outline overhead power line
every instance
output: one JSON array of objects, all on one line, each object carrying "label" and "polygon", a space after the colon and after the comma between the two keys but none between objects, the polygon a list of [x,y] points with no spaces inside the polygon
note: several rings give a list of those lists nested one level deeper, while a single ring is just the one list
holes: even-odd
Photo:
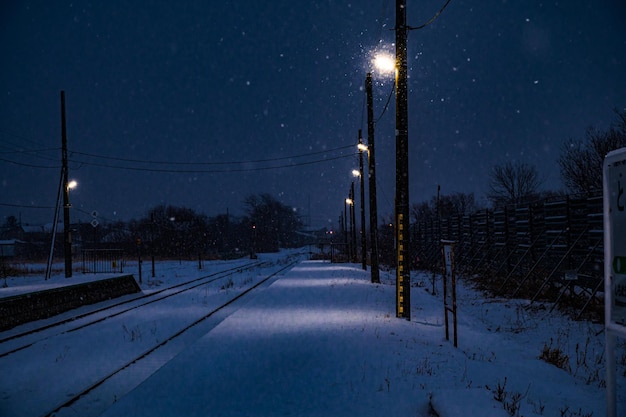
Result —
[{"label": "overhead power line", "polygon": [[407,28],[410,30],[416,30],[421,29],[429,25],[435,21],[442,13],[451,1],[452,0],[447,0],[440,10],[429,20],[423,24],[419,26],[415,27],[408,26]]},{"label": "overhead power line", "polygon": [[[180,173],[217,173],[262,171],[310,165],[351,157],[354,153],[285,164],[265,166],[250,167],[249,164],[261,164],[314,157],[315,156],[333,154],[354,147],[354,145],[346,145],[340,147],[301,154],[270,158],[234,161],[198,162],[192,162],[157,160],[148,160],[110,156],[74,150],[69,151],[70,157],[69,161],[75,164],[107,168],[139,171]],[[35,158],[57,162],[58,158],[43,154],[53,151],[59,151],[59,147],[41,147],[34,149],[25,149],[19,144],[8,141],[0,146],[0,155],[30,156]],[[37,164],[30,161],[0,158],[1,161],[20,166],[48,169],[59,169],[58,165],[47,165]],[[206,166],[231,166],[230,168],[216,169],[180,169],[179,166],[201,167]],[[111,164],[89,160],[93,158],[119,162],[123,164]],[[145,167],[134,165],[129,166],[123,163],[151,165],[164,165],[167,167]],[[76,158],[75,155],[88,158]],[[17,138],[17,135],[10,135]],[[34,144],[34,141],[28,141]]]},{"label": "overhead power line", "polygon": [[354,145],[346,145],[346,146],[303,154],[272,158],[252,160],[234,161],[204,162],[191,162],[169,161],[162,161],[148,160],[134,159],[101,155],[79,151],[70,150],[70,154],[81,155],[96,158],[124,162],[128,162],[145,164],[164,165],[197,165],[201,166],[206,165],[237,165],[255,163],[273,162],[292,159],[301,158],[317,155],[330,153],[354,147]]},{"label": "overhead power line", "polygon": [[17,165],[35,168],[42,168],[46,169],[55,168],[57,169],[61,167],[60,166],[40,165],[30,163],[13,161],[5,158],[0,158],[0,161],[6,162]]},{"label": "overhead power line", "polygon": [[56,207],[50,206],[30,205],[23,205],[7,203],[1,203],[0,201],[0,206],[11,207],[19,208],[38,209],[52,209]]},{"label": "overhead power line", "polygon": [[223,173],[246,172],[264,171],[276,169],[289,168],[317,164],[352,157],[356,155],[356,152],[346,155],[336,156],[331,158],[327,158],[310,161],[289,164],[268,166],[264,167],[229,168],[223,169],[179,169],[157,168],[145,168],[134,166],[127,166],[111,165],[94,162],[89,162],[72,159],[69,159],[70,162],[84,165],[88,165],[107,168],[120,169],[136,171],[174,173]]}]

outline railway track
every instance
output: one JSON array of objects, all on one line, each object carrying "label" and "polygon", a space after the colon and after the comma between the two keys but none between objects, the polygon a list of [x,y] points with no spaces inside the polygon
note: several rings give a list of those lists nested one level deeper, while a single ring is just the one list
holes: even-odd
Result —
[{"label": "railway track", "polygon": [[[2,338],[0,338],[0,350],[6,342],[18,339],[22,339],[28,336],[52,329],[64,327],[60,332],[54,332],[44,337],[30,341],[0,352],[0,358],[5,357],[31,346],[36,343],[59,334],[76,331],[114,317],[142,307],[177,295],[216,281],[230,277],[236,273],[260,267],[268,262],[258,261],[219,271],[187,281],[147,294],[142,295],[90,311],[73,316]],[[79,321],[76,326],[69,328],[65,325]]]},{"label": "railway track", "polygon": [[[231,276],[242,270],[243,266],[205,276],[153,293],[148,297],[135,298],[108,308],[90,312],[88,317],[72,317],[49,325],[11,336],[13,341],[38,335],[37,340],[23,343],[4,352],[0,361],[24,362],[31,358],[39,358],[40,352],[49,358],[44,362],[66,362],[52,365],[79,381],[68,381],[66,376],[55,376],[61,383],[49,382],[48,392],[44,391],[39,404],[24,405],[24,411],[20,415],[48,416],[79,415],[98,415],[119,397],[133,388],[186,347],[204,335],[236,309],[237,302],[295,265],[301,259],[292,257],[275,263],[256,262],[245,265],[248,270],[263,267],[266,273],[254,275],[254,270],[237,278],[245,284],[236,288],[221,284]],[[202,305],[202,314],[189,315],[164,324],[156,317],[159,327],[158,340],[148,343],[145,329],[142,343],[130,343],[127,339],[120,353],[110,352],[104,347],[97,347],[98,343],[92,335],[114,333],[119,337],[121,324],[131,322],[135,316],[146,316],[155,311],[175,311],[194,296],[196,307],[201,303],[198,297],[210,283],[214,296]],[[17,401],[35,380],[36,376],[25,377],[15,382],[16,388],[12,388],[10,383],[0,385],[0,412],[23,407]],[[80,372],[80,353],[88,357],[87,363],[98,362],[99,371]],[[61,351],[64,344],[69,353],[56,356],[49,350]],[[84,353],[91,344],[96,345],[95,352]],[[46,333],[53,328],[53,334]]]},{"label": "railway track", "polygon": [[298,262],[291,262],[261,280],[252,286],[239,293],[224,303],[213,309],[208,313],[189,324],[154,346],[119,367],[72,396],[45,414],[46,417],[54,416],[63,409],[69,407],[83,397],[86,396],[104,383],[122,372],[131,366],[144,359],[161,347],[179,337],[193,327],[204,321],[226,307],[258,288],[265,283],[282,272],[292,268]]}]

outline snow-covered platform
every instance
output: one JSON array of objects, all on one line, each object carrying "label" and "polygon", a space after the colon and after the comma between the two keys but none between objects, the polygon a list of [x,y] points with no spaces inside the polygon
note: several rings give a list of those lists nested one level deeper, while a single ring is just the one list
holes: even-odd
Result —
[{"label": "snow-covered platform", "polygon": [[[558,415],[555,402],[563,400],[567,406],[575,407],[566,397],[584,396],[568,374],[537,359],[534,351],[524,353],[529,347],[515,348],[498,334],[484,330],[469,330],[463,323],[461,343],[474,346],[465,350],[455,348],[445,338],[441,298],[432,296],[422,287],[413,287],[413,321],[395,318],[395,288],[389,275],[383,273],[386,284],[371,284],[368,272],[360,270],[357,265],[341,265],[309,260],[300,264],[251,298],[248,302],[193,345],[180,354],[108,409],[102,416],[223,416],[373,416],[390,415],[454,417],[472,415],[487,417],[507,416],[503,402],[496,401],[494,393],[500,388],[503,396],[520,393],[524,415]],[[595,408],[602,394],[592,390],[584,404]]]},{"label": "snow-covered platform", "polygon": [[40,278],[24,279],[18,284],[13,283],[7,287],[0,289],[0,332],[31,321],[44,319],[81,306],[91,304],[142,291],[131,274],[105,275],[92,274],[69,279],[56,277],[52,280],[45,281]]}]

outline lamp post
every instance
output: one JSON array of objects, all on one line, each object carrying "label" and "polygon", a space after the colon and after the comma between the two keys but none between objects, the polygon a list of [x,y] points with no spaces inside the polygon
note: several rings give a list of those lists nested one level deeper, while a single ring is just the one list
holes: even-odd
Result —
[{"label": "lamp post", "polygon": [[[63,199],[64,229],[64,249],[65,271],[65,277],[68,278],[72,277],[72,265],[70,219],[70,214],[69,210],[70,206],[69,197],[70,184],[67,179],[69,175],[68,170],[67,145],[66,115],[65,106],[65,95],[64,91],[60,91],[61,107],[61,118],[62,152],[62,177]],[[76,187],[76,182],[72,180],[72,185]]]},{"label": "lamp post", "polygon": [[[353,240],[352,245],[353,250],[352,257],[352,262],[357,262],[359,253],[357,244],[357,240],[356,217],[356,198],[354,194],[354,182],[353,180],[351,191],[352,209],[354,226],[354,230],[351,236]],[[357,169],[352,169],[352,177],[361,179],[361,172]],[[361,233],[365,233],[364,226],[363,222],[361,222]],[[361,195],[363,195],[363,181],[360,182]],[[363,198],[361,198],[361,212],[363,209]],[[361,248],[363,257],[365,255],[365,251]],[[363,217],[366,212],[362,212]],[[363,266],[363,269],[366,269],[366,266]],[[363,262],[365,262],[365,258],[363,258]],[[363,235],[360,236],[363,237]]]},{"label": "lamp post", "polygon": [[[373,111],[373,98],[372,73],[368,72],[366,76],[366,86],[368,135],[369,174],[370,210],[370,224],[372,260],[372,268],[371,281],[374,283],[380,283],[378,244],[378,225],[377,202],[376,179],[375,140],[375,135]],[[396,72],[396,67],[395,58],[391,55],[387,53],[379,53],[374,57],[373,64],[380,74],[391,74]]]},{"label": "lamp post", "polygon": [[350,254],[349,245],[348,231],[347,218],[347,208],[346,204],[348,204],[347,198],[346,200],[344,200],[343,221],[343,231],[344,243],[344,247],[347,253],[349,259]]},{"label": "lamp post", "polygon": [[65,277],[68,278],[72,277],[72,263],[71,242],[70,209],[71,205],[69,199],[69,191],[77,186],[76,180],[68,181],[67,176],[67,171],[64,172],[64,192],[63,196],[64,216],[64,247],[65,269]]},{"label": "lamp post", "polygon": [[[359,149],[368,151],[368,170],[370,233],[371,261],[371,283],[380,283],[378,244],[378,225],[377,202],[376,173],[375,144],[375,135],[373,109],[373,89],[372,72],[366,74],[365,86],[367,107],[367,146],[360,143]],[[384,74],[395,73],[395,62],[394,57],[386,53],[379,53],[374,56],[373,65],[380,73]]]},{"label": "lamp post", "polygon": [[357,262],[357,247],[356,228],[356,224],[355,201],[355,194],[354,181],[351,182],[350,198],[351,202],[350,206],[351,210],[351,220],[352,242],[352,262]]},{"label": "lamp post", "polygon": [[359,150],[368,150],[368,174],[370,221],[371,273],[371,283],[380,283],[378,247],[377,203],[376,182],[375,150],[374,131],[372,74],[368,71],[366,78],[367,123],[368,127],[367,136],[367,147],[359,142]]},{"label": "lamp post", "polygon": [[396,316],[410,320],[410,238],[409,195],[408,132],[408,112],[407,105],[408,99],[407,76],[407,38],[408,28],[406,22],[406,0],[396,0],[396,23],[395,27],[396,51],[396,187],[395,206],[397,263],[396,278]]},{"label": "lamp post", "polygon": [[366,260],[367,254],[367,247],[365,235],[366,230],[365,223],[365,192],[364,173],[363,152],[364,148],[366,149],[363,144],[362,132],[359,128],[358,142],[359,162],[359,169],[356,173],[353,171],[353,175],[360,177],[360,216],[361,228],[360,232],[361,240],[361,251],[362,269],[367,271],[367,264]]},{"label": "lamp post", "polygon": [[349,256],[350,262],[355,262],[356,244],[356,236],[354,218],[354,182],[352,182],[350,191],[349,196],[345,201],[348,206],[349,214],[349,235],[348,239],[349,243],[348,245],[349,249]]}]

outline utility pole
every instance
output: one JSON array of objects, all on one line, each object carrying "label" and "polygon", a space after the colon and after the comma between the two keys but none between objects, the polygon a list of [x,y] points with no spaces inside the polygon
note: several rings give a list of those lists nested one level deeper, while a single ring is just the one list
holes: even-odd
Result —
[{"label": "utility pole", "polygon": [[368,164],[368,175],[370,222],[371,272],[371,283],[380,283],[378,248],[377,207],[376,180],[375,153],[374,126],[373,113],[373,98],[372,75],[369,71],[366,76],[367,115],[368,133],[367,132]]},{"label": "utility pole", "polygon": [[407,40],[408,28],[406,22],[406,0],[396,0],[396,23],[395,27],[396,51],[396,185],[395,208],[397,264],[396,281],[396,316],[410,320],[411,315],[410,308],[410,229],[409,206],[409,175],[408,152],[408,99],[407,76]]},{"label": "utility pole", "polygon": [[70,222],[70,210],[68,176],[67,143],[66,127],[65,96],[64,91],[61,91],[61,108],[62,152],[62,170],[64,222],[64,247],[65,269],[65,277],[68,278],[72,277],[72,252]]},{"label": "utility pole", "polygon": [[362,131],[360,128],[358,132],[359,150],[359,166],[360,188],[360,207],[361,229],[360,233],[361,239],[361,247],[362,269],[367,271],[367,264],[366,260],[367,254],[366,238],[365,215],[365,185],[364,174],[363,151],[363,144]]},{"label": "utility pole", "polygon": [[343,227],[344,243],[344,247],[346,251],[348,257],[348,261],[350,259],[350,255],[351,253],[349,243],[348,230],[347,219],[348,221],[347,214],[347,210],[346,206],[347,202],[348,201],[344,200],[343,221]]},{"label": "utility pole", "polygon": [[352,258],[351,262],[357,262],[357,246],[356,231],[355,198],[354,181],[351,182],[350,197],[351,202],[350,205],[350,210],[351,232],[351,240],[352,254]]}]

